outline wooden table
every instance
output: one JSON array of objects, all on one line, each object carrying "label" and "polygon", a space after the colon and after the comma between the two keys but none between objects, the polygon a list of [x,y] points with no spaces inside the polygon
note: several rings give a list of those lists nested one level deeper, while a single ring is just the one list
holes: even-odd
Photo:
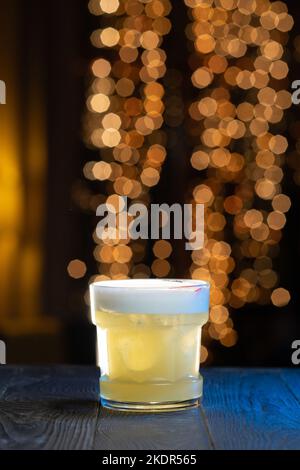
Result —
[{"label": "wooden table", "polygon": [[201,408],[180,412],[155,415],[135,414],[126,414],[108,411],[98,406],[98,372],[97,368],[81,367],[54,367],[32,368],[7,367],[1,366],[0,371],[0,449],[10,450],[45,449],[152,450],[252,449],[300,449],[300,370],[207,369],[202,372],[205,378],[205,396]]}]

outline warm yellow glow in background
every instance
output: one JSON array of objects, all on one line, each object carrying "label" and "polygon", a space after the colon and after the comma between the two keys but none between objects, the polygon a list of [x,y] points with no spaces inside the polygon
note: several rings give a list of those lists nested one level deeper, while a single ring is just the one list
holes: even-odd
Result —
[{"label": "warm yellow glow in background", "polygon": [[[7,91],[7,105],[0,105],[0,267],[0,327],[2,334],[13,335],[49,331],[49,323],[41,317],[40,288],[43,258],[42,249],[44,198],[44,182],[47,160],[45,129],[45,100],[38,70],[30,69],[29,84],[25,97],[21,93],[21,67],[20,63],[21,51],[19,39],[18,10],[18,1],[7,0],[1,4],[0,27],[0,44],[5,45],[1,49],[0,60],[1,80],[5,80]],[[26,119],[23,118],[21,106],[26,107]]]}]

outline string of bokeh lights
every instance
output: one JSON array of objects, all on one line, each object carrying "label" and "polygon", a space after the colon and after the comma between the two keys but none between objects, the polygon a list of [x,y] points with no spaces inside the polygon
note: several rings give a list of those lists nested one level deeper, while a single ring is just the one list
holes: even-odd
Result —
[{"label": "string of bokeh lights", "polygon": [[[290,295],[287,290],[279,287],[279,278],[274,266],[274,260],[277,256],[287,213],[291,205],[290,198],[282,193],[283,169],[288,143],[283,134],[288,126],[283,112],[291,106],[291,95],[288,91],[288,66],[285,59],[289,31],[293,26],[293,20],[283,2],[276,2],[248,0],[185,0],[191,20],[186,31],[193,48],[189,61],[192,72],[192,83],[199,91],[198,99],[189,108],[190,119],[189,126],[191,138],[195,143],[195,149],[191,158],[191,165],[199,174],[199,179],[193,188],[193,203],[204,203],[206,207],[206,234],[205,249],[192,253],[191,277],[195,279],[208,279],[212,286],[210,323],[206,332],[206,343],[212,339],[220,341],[226,347],[235,346],[238,336],[229,313],[229,308],[238,309],[249,303],[266,304],[270,302],[277,306],[283,306],[289,303]],[[202,347],[202,361],[209,359],[208,348]]]},{"label": "string of bokeh lights", "polygon": [[[144,1],[126,0],[90,0],[89,5],[90,12],[97,16],[104,16],[105,25],[93,32],[91,39],[93,45],[101,50],[101,57],[95,60],[92,65],[93,80],[87,103],[86,135],[88,144],[101,152],[100,160],[88,163],[84,170],[85,176],[91,180],[105,182],[105,190],[101,201],[105,200],[107,205],[112,205],[118,213],[124,209],[121,197],[128,197],[131,203],[142,202],[148,205],[150,200],[149,190],[159,183],[161,170],[166,158],[166,135],[161,129],[164,122],[164,88],[160,81],[166,73],[166,52],[162,49],[163,37],[171,30],[171,24],[167,16],[172,9],[169,0]],[[95,251],[95,257],[99,264],[99,274],[96,279],[146,278],[151,276],[164,277],[169,274],[171,267],[167,259],[173,250],[169,242],[159,241],[154,244],[153,250],[155,259],[151,267],[143,263],[147,247],[145,241],[135,241],[120,239],[122,227],[118,227],[119,231],[115,240],[101,240],[94,236],[97,247]]]},{"label": "string of bokeh lights", "polygon": [[[196,178],[190,191],[192,203],[204,203],[206,207],[205,249],[193,252],[189,276],[195,279],[208,279],[212,285],[210,322],[204,333],[206,346],[202,346],[202,363],[210,359],[209,342],[216,339],[225,347],[233,347],[238,339],[229,310],[241,308],[247,303],[272,304],[279,307],[288,304],[291,294],[280,286],[276,265],[282,233],[292,201],[282,192],[283,168],[286,162],[287,141],[284,135],[287,125],[285,112],[291,105],[291,95],[288,91],[288,71],[286,47],[293,20],[282,1],[259,0],[185,0],[191,22],[186,30],[191,52],[188,62],[192,72],[192,85],[199,96],[190,106],[185,119],[190,141],[194,148],[190,161]],[[93,15],[104,17],[104,24],[91,35],[92,44],[101,50],[101,56],[94,61],[91,68],[93,77],[87,102],[88,110],[85,123],[87,145],[99,150],[99,160],[88,163],[84,170],[86,178],[103,184],[103,192],[95,198],[95,205],[105,201],[119,209],[119,196],[126,196],[133,202],[150,203],[150,190],[159,183],[161,170],[167,155],[167,136],[162,129],[163,125],[176,129],[182,122],[185,105],[180,94],[181,74],[165,70],[166,52],[162,49],[163,37],[171,31],[169,16],[172,7],[168,0],[91,0],[88,7]],[[144,263],[147,246],[143,241],[119,240],[103,242],[94,234],[96,244],[95,257],[99,265],[99,275],[92,279],[115,279],[131,277],[166,277],[173,271],[169,260],[173,246],[167,241],[159,240],[153,245],[154,261],[150,267]]]}]

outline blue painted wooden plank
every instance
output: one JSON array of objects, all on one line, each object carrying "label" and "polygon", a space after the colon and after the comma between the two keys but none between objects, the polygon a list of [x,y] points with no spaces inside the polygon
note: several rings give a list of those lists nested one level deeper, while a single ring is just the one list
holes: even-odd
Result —
[{"label": "blue painted wooden plank", "polygon": [[286,369],[282,370],[281,375],[282,379],[283,379],[287,386],[296,398],[300,404],[300,368],[295,368],[293,369]]},{"label": "blue painted wooden plank", "polygon": [[8,368],[0,369],[0,449],[86,449],[90,448],[111,449],[199,449],[215,447],[219,449],[300,449],[300,370],[262,370],[212,369],[204,370],[205,381],[203,407],[205,416],[203,417],[200,410],[192,410],[188,412],[162,415],[119,415],[102,410],[97,422],[98,373],[97,369],[65,367],[43,368]]},{"label": "blue painted wooden plank", "polygon": [[[0,450],[83,450],[92,449],[98,413],[98,377],[99,373],[95,368],[75,367],[67,367],[8,368],[0,374]],[[10,381],[6,381],[6,374],[10,375]]]},{"label": "blue painted wooden plank", "polygon": [[300,449],[300,403],[291,392],[282,379],[280,370],[222,369],[208,369],[203,372],[205,379],[203,404],[210,434],[217,449],[235,450],[250,449],[264,450],[271,449]]},{"label": "blue painted wooden plank", "polygon": [[98,421],[94,444],[94,450],[172,450],[211,450],[212,448],[202,414],[200,409],[193,409],[179,412],[155,414],[138,414],[114,412],[102,409]]}]

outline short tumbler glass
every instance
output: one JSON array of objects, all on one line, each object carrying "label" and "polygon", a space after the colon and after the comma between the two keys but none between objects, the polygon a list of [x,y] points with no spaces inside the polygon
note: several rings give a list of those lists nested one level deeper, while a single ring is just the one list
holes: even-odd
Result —
[{"label": "short tumbler glass", "polygon": [[203,380],[199,372],[200,367],[201,334],[203,325],[207,322],[209,313],[209,283],[202,281],[178,280],[152,280],[103,281],[90,285],[92,321],[97,326],[97,342],[98,362],[101,370],[100,395],[102,405],[108,408],[130,411],[156,412],[177,410],[197,406],[202,396]]}]

